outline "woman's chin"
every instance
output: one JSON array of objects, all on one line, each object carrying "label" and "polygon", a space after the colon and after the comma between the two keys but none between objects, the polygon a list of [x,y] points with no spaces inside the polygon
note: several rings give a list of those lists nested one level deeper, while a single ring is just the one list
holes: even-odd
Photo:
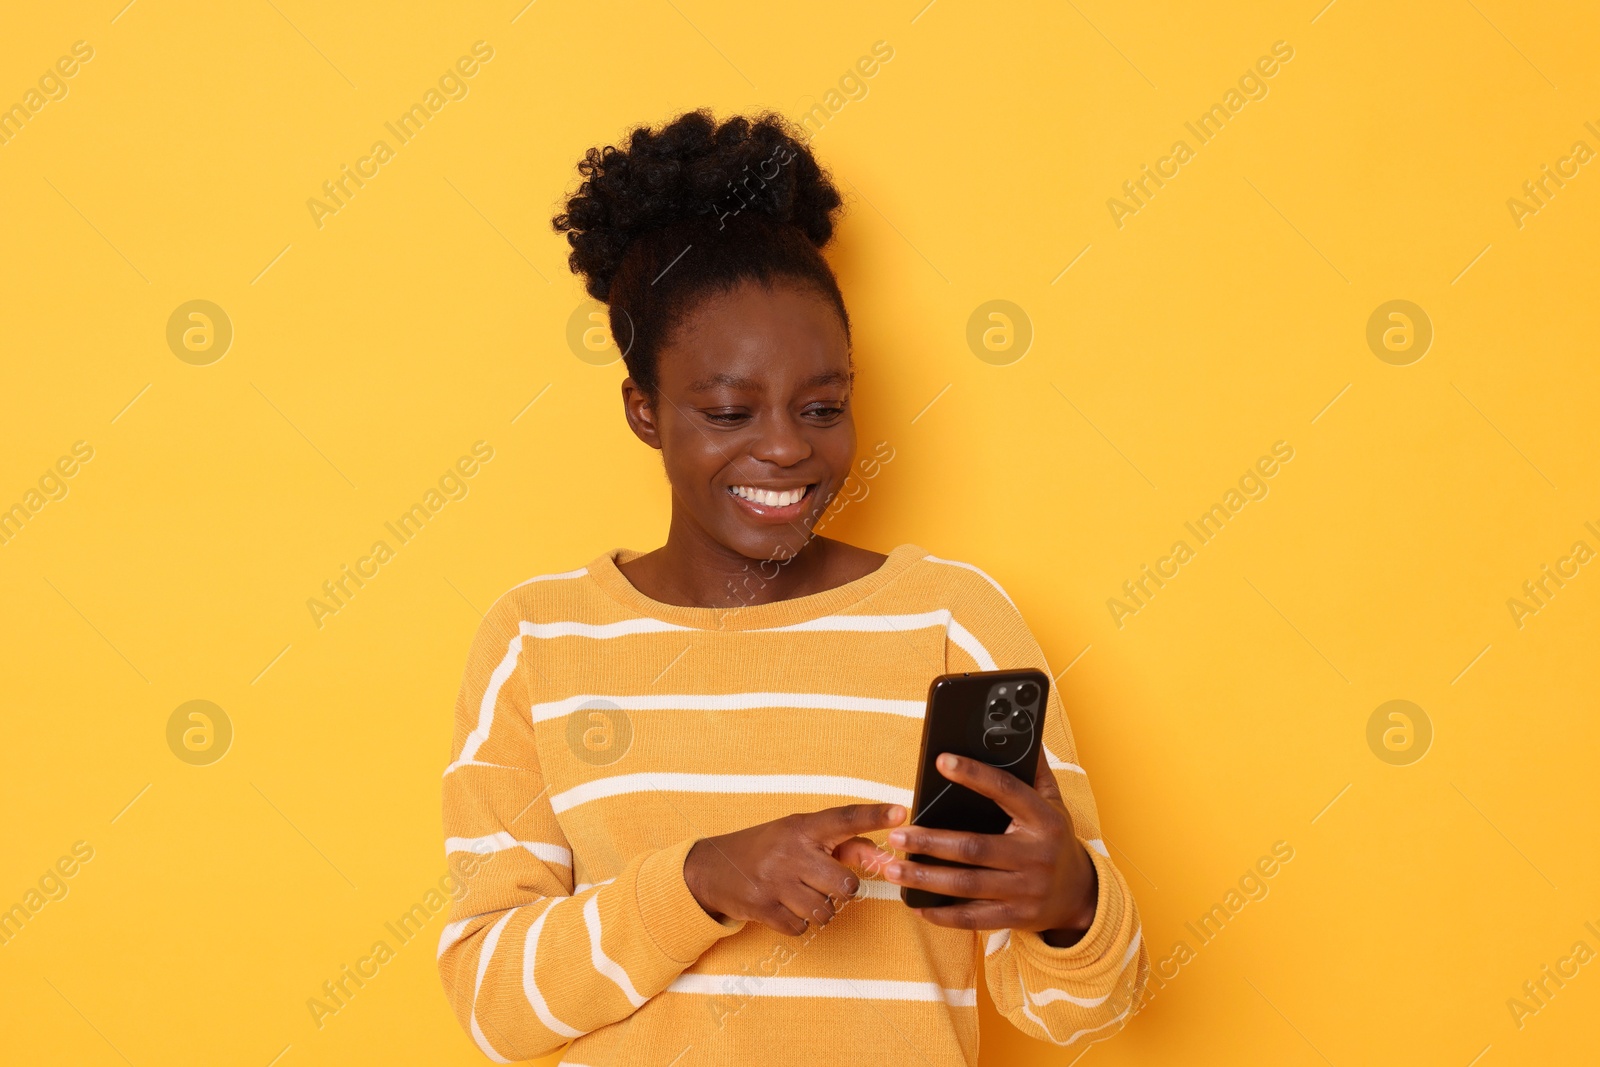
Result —
[{"label": "woman's chin", "polygon": [[796,520],[793,524],[781,527],[763,526],[755,528],[745,527],[729,532],[731,536],[724,539],[723,544],[742,555],[755,561],[783,563],[795,557],[814,537],[809,524]]}]

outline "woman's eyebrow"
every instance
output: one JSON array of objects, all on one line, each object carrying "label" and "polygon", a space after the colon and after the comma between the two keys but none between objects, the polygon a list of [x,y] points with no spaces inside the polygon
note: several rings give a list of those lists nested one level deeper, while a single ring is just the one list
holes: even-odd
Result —
[{"label": "woman's eyebrow", "polygon": [[[763,390],[762,383],[754,379],[742,377],[724,372],[719,372],[693,382],[688,386],[690,392],[703,392],[718,386],[724,386],[758,392]],[[849,385],[849,378],[843,374],[835,371],[819,373],[801,383],[802,387],[809,388],[827,385]]]},{"label": "woman's eyebrow", "polygon": [[688,387],[691,392],[703,392],[718,386],[727,386],[733,388],[760,391],[761,387],[760,383],[753,379],[738,376],[724,372],[719,372],[692,382]]},{"label": "woman's eyebrow", "polygon": [[804,387],[814,387],[826,385],[849,385],[849,379],[845,374],[836,371],[817,374],[802,383]]}]

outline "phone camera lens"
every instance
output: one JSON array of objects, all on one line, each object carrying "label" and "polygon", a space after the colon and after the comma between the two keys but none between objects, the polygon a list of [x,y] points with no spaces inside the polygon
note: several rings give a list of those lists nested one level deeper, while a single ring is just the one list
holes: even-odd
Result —
[{"label": "phone camera lens", "polygon": [[1019,704],[1026,705],[1032,705],[1039,697],[1038,686],[1032,683],[1024,683],[1017,689],[1016,698]]},{"label": "phone camera lens", "polygon": [[1011,702],[1003,698],[997,698],[992,700],[989,706],[991,718],[1002,718],[1011,712],[1012,708]]}]

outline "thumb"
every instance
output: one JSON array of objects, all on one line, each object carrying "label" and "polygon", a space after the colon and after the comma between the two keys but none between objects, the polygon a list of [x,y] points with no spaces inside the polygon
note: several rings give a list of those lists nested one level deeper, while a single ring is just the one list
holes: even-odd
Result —
[{"label": "thumb", "polygon": [[832,854],[837,861],[846,866],[857,869],[876,878],[881,872],[883,867],[895,857],[893,852],[884,849],[869,839],[862,837],[853,837],[835,847]]},{"label": "thumb", "polygon": [[1034,788],[1040,797],[1048,801],[1063,801],[1055,774],[1049,765],[1045,749],[1041,746],[1039,754]]}]

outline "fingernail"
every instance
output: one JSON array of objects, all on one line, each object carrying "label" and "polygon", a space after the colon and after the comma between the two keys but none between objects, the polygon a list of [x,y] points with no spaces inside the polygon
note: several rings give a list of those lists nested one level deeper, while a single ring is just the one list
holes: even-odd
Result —
[{"label": "fingernail", "polygon": [[884,873],[886,878],[893,880],[897,879],[901,876],[903,868],[899,863],[890,863],[885,869]]},{"label": "fingernail", "polygon": [[940,769],[948,771],[956,769],[957,763],[957,758],[953,755],[947,753],[941,755],[938,759],[938,765]]},{"label": "fingernail", "polygon": [[906,842],[906,831],[897,829],[890,832],[888,836],[889,843],[897,847],[904,846]]},{"label": "fingernail", "polygon": [[906,815],[905,809],[901,806],[895,805],[890,808],[888,812],[888,816],[891,822],[896,823],[903,821]]}]

